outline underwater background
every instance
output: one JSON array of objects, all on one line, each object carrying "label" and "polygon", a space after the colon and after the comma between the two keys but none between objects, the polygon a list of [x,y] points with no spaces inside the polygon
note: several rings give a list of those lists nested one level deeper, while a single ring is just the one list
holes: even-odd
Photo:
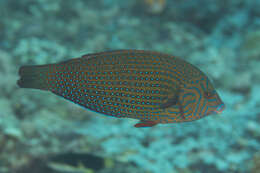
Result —
[{"label": "underwater background", "polygon": [[[260,0],[132,0],[128,1],[114,0],[0,0],[0,156],[0,173],[136,173],[245,173],[249,172],[260,173],[260,9]],[[19,89],[16,83],[19,67],[23,65],[35,65],[62,61],[85,54],[118,49],[141,49],[157,51],[177,56],[197,66],[208,75],[226,105],[225,111],[219,115],[213,115],[194,122],[160,125],[150,128],[133,128],[137,120],[129,119],[119,119],[103,116],[82,108],[77,105],[44,91]]]}]

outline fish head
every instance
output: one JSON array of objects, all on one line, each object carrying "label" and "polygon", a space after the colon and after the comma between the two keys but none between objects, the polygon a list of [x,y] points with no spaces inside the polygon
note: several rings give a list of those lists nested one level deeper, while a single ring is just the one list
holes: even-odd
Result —
[{"label": "fish head", "polygon": [[190,120],[195,120],[214,113],[221,113],[225,108],[225,106],[223,102],[218,94],[212,84],[206,76],[205,77],[198,80],[189,84],[185,85],[184,89],[182,90],[183,92],[181,96],[181,101],[183,105],[183,111],[185,116],[186,111],[188,116],[189,114],[191,118]]},{"label": "fish head", "polygon": [[203,77],[197,85],[200,91],[200,100],[198,104],[199,104],[199,115],[201,116],[205,116],[216,113],[220,113],[225,109],[225,105],[223,101],[221,99],[219,95],[215,89],[211,81],[205,76],[206,77]]}]

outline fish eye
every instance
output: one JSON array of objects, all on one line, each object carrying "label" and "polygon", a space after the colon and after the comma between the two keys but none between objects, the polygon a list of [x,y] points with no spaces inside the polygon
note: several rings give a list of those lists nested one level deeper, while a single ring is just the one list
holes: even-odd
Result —
[{"label": "fish eye", "polygon": [[213,97],[214,96],[213,92],[206,91],[204,94],[205,98],[209,99]]}]

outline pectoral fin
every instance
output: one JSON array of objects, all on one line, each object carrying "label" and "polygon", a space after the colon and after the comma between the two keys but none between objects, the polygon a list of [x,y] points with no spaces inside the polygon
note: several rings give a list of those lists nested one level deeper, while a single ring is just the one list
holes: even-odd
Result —
[{"label": "pectoral fin", "polygon": [[178,97],[176,94],[175,96],[168,98],[168,99],[164,104],[163,102],[160,106],[160,108],[165,109],[172,106],[176,105],[178,102]]},{"label": "pectoral fin", "polygon": [[182,104],[179,102],[178,101],[179,110],[182,118],[185,119],[183,108]]},{"label": "pectoral fin", "polygon": [[161,107],[159,108],[165,109],[172,106],[177,105],[178,105],[180,113],[182,118],[185,119],[183,108],[183,107],[180,100],[179,99],[179,91],[177,94],[172,97],[169,97],[167,101],[159,106]]},{"label": "pectoral fin", "polygon": [[135,127],[139,128],[140,127],[151,127],[156,125],[157,123],[158,122],[150,121],[140,121],[139,123],[135,124]]}]

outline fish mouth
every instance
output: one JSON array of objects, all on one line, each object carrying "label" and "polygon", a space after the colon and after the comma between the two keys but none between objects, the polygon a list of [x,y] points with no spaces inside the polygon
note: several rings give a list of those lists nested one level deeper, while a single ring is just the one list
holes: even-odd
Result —
[{"label": "fish mouth", "polygon": [[220,114],[225,108],[225,107],[224,103],[221,103],[214,112],[217,112],[215,113]]},{"label": "fish mouth", "polygon": [[216,109],[216,110],[209,111],[205,114],[207,115],[214,114],[220,114],[225,108],[225,107],[224,103],[222,103],[218,105]]}]

